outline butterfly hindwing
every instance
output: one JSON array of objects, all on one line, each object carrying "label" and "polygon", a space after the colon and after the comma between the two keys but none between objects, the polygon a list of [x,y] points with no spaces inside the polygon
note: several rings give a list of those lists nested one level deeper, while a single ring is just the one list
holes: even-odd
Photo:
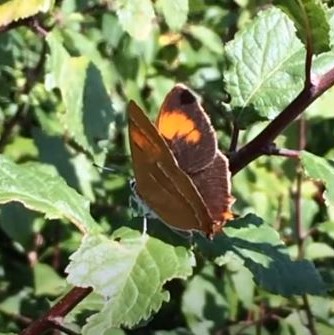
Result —
[{"label": "butterfly hindwing", "polygon": [[163,103],[158,116],[156,124],[160,134],[163,136],[173,153],[181,169],[187,173],[195,173],[201,170],[211,163],[215,156],[217,148],[217,143],[214,130],[207,115],[204,111],[197,98],[185,85],[177,84],[167,95]]},{"label": "butterfly hindwing", "polygon": [[213,220],[223,223],[232,216],[231,211],[231,206],[235,200],[231,195],[231,182],[230,184],[231,174],[228,168],[228,158],[218,151],[212,163],[198,173],[190,176],[197,189],[201,194],[208,208]]}]

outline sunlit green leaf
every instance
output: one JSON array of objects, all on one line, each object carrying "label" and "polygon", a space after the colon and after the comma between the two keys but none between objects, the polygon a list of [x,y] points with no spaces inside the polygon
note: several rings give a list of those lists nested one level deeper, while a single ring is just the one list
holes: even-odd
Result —
[{"label": "sunlit green leaf", "polygon": [[305,50],[295,34],[295,29],[292,22],[279,9],[272,9],[260,13],[256,19],[242,31],[238,33],[234,39],[226,45],[226,67],[225,76],[226,88],[231,97],[230,106],[232,110],[233,116],[239,127],[243,128],[255,121],[272,119],[288,105],[297,95],[303,87],[304,77],[304,60]]},{"label": "sunlit green leaf", "polygon": [[158,0],[157,2],[157,6],[161,9],[167,23],[169,27],[173,30],[178,30],[182,28],[186,21],[189,9],[188,4],[188,0],[176,0],[172,1],[168,0]]},{"label": "sunlit green leaf", "polygon": [[17,20],[22,19],[35,15],[40,12],[48,12],[53,5],[54,0],[31,0],[27,1],[17,0],[11,0],[0,5],[0,26],[8,25],[12,22]]},{"label": "sunlit green leaf", "polygon": [[326,187],[326,191],[324,194],[326,201],[333,205],[334,203],[334,169],[333,162],[329,161],[324,158],[317,156],[305,151],[303,151],[301,155],[302,164],[303,164],[306,175],[314,179],[323,181]]},{"label": "sunlit green leaf", "polygon": [[18,165],[3,156],[0,156],[0,203],[8,203],[14,201],[22,203],[27,208],[44,213],[47,219],[60,219],[65,218],[78,226],[81,231],[90,231],[99,228],[90,215],[89,210],[89,203],[73,189],[67,186],[63,179],[58,176],[52,168],[36,163],[29,163],[22,165]]},{"label": "sunlit green leaf", "polygon": [[[308,242],[303,248],[303,255],[305,258],[313,261],[319,259],[329,258],[333,258],[334,256],[334,249],[327,245],[327,244],[319,242]],[[295,258],[298,257],[298,253],[299,253],[297,245],[294,245],[289,248],[290,255]]]},{"label": "sunlit green leaf", "polygon": [[53,268],[46,264],[41,263],[37,263],[33,269],[34,273],[35,295],[47,295],[56,296],[63,292],[66,285],[65,280],[58,275]]},{"label": "sunlit green leaf", "polygon": [[155,15],[153,8],[152,2],[149,0],[134,1],[132,0],[117,0],[117,13],[120,23],[125,31],[126,31],[134,38],[140,40],[144,40],[148,37],[152,30],[154,25]]},{"label": "sunlit green leaf", "polygon": [[332,221],[328,221],[326,222],[318,224],[320,225],[316,228],[318,228],[318,230],[326,234],[332,239],[334,240],[334,222]]},{"label": "sunlit green leaf", "polygon": [[[328,119],[334,118],[334,113],[330,105],[334,98],[334,88],[332,87],[321,96],[313,103],[310,106],[306,111],[305,114],[307,118]],[[333,54],[332,57],[334,56]]]},{"label": "sunlit green leaf", "polygon": [[320,242],[313,242],[309,244],[308,244],[305,249],[305,257],[311,260],[319,259],[324,258],[329,258],[327,257],[333,258],[334,256],[334,249],[332,248],[327,244]]},{"label": "sunlit green leaf", "polygon": [[169,293],[163,289],[163,285],[168,281],[174,278],[186,278],[191,275],[194,264],[193,254],[182,247],[174,247],[146,235],[141,235],[128,229],[124,229],[115,234],[113,240],[101,235],[93,235],[85,237],[80,248],[71,257],[71,262],[67,269],[69,282],[75,285],[85,287],[90,286],[107,300],[101,311],[90,318],[88,323],[84,328],[84,334],[103,334],[104,330],[121,325],[133,326],[142,319],[146,320],[152,313],[158,310],[163,302],[169,300]]},{"label": "sunlit green leaf", "polygon": [[222,55],[223,51],[223,45],[221,40],[218,35],[208,28],[204,26],[196,25],[192,25],[188,27],[190,33],[193,37],[197,39],[206,47],[212,51],[218,54]]},{"label": "sunlit green leaf", "polygon": [[213,334],[224,325],[225,321],[229,314],[229,303],[224,296],[224,282],[214,276],[213,266],[208,266],[200,273],[191,280],[184,293],[182,299],[182,309],[187,321],[188,325],[194,334]]},{"label": "sunlit green leaf", "polygon": [[231,278],[236,291],[242,303],[245,307],[249,308],[252,306],[254,297],[255,286],[253,281],[252,280],[252,275],[250,271],[246,268],[244,267],[239,267],[241,268],[231,274]]}]

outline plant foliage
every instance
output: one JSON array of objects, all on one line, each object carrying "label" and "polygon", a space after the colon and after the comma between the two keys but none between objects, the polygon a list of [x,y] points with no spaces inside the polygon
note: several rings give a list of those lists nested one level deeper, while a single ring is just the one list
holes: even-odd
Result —
[{"label": "plant foliage", "polygon": [[[333,2],[316,0],[270,1],[149,0],[33,1],[3,0],[0,6],[0,334],[42,334],[53,328],[69,334],[226,334],[333,334],[333,324],[334,188],[333,141],[334,27]],[[216,130],[220,148],[229,158],[232,175],[235,217],[211,240],[198,232],[180,232],[172,230],[157,219],[147,218],[147,225],[129,202],[131,191],[128,182],[132,175],[127,128],[127,104],[133,98],[154,119],[166,94],[178,82],[185,83],[199,94]],[[101,166],[108,166],[113,173],[103,172]]]}]

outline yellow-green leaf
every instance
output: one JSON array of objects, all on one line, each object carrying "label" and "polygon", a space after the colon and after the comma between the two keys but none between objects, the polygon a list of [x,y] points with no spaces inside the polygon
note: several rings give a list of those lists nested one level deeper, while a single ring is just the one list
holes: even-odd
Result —
[{"label": "yellow-green leaf", "polygon": [[0,26],[4,26],[9,24],[20,19],[23,19],[35,15],[40,12],[46,12],[52,7],[54,0],[31,0],[27,1],[17,0],[12,0],[0,5]]}]

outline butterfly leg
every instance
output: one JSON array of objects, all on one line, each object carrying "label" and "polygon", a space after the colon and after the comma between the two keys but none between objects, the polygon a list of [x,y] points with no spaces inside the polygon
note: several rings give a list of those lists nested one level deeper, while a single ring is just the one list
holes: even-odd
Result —
[{"label": "butterfly leg", "polygon": [[142,235],[146,235],[147,233],[147,218],[144,214],[143,219],[143,231]]}]

